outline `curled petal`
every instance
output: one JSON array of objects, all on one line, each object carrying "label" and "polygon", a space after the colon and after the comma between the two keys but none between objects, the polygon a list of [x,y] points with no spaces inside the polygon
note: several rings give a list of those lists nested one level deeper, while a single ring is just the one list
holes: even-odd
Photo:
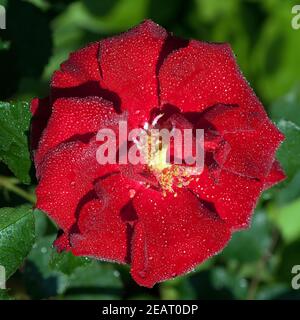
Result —
[{"label": "curled petal", "polygon": [[191,190],[201,198],[207,201],[211,201],[214,205],[218,214],[228,225],[233,230],[237,230],[243,228],[247,228],[249,225],[250,219],[259,197],[263,187],[263,183],[253,178],[249,178],[234,174],[223,169],[216,180],[212,177],[207,169],[206,169],[198,181],[195,180],[190,183],[188,187]]},{"label": "curled petal", "polygon": [[42,210],[48,214],[50,218],[54,220],[61,229],[68,231],[76,221],[76,209],[83,196],[94,189],[94,180],[100,176],[113,172],[114,168],[107,166],[101,166],[97,163],[96,156],[97,144],[93,143],[86,144],[79,141],[62,144],[52,150],[47,155],[41,163],[37,167],[37,175],[39,178],[39,183],[36,190],[37,200],[36,207]]},{"label": "curled petal", "polygon": [[72,248],[72,252],[76,255],[82,255],[92,257],[103,260],[116,261],[122,263],[129,263],[131,259],[131,240],[133,229],[133,225],[136,221],[137,217],[131,203],[132,198],[140,186],[139,184],[120,175],[116,174],[103,179],[98,182],[95,189],[81,204],[77,223],[76,224],[75,232],[71,234],[70,239]]},{"label": "curled petal", "polygon": [[[274,160],[276,151],[283,138],[283,137],[274,126],[266,122],[260,128],[260,130],[252,131],[246,131],[239,134],[235,133],[227,133],[223,136],[226,143],[215,155],[215,159],[224,169],[240,175],[252,178],[257,178],[263,181],[270,171]],[[222,156],[226,153],[226,159]],[[225,148],[230,147],[229,151]]]},{"label": "curled petal", "polygon": [[88,139],[91,134],[95,136],[100,129],[108,126],[108,122],[112,122],[117,115],[113,107],[112,103],[98,97],[89,97],[85,98],[62,98],[57,100],[54,104],[53,111],[49,120],[47,127],[43,133],[35,158],[36,166],[40,163],[47,152],[59,145],[59,144],[70,140],[74,141],[82,139]]}]

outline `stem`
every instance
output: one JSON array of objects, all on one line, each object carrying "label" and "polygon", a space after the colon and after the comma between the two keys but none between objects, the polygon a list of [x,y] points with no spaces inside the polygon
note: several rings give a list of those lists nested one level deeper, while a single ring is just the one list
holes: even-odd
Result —
[{"label": "stem", "polygon": [[33,204],[35,204],[36,200],[35,196],[22,189],[16,185],[19,181],[15,178],[0,176],[0,188],[1,186],[7,190],[12,192],[18,195]]}]

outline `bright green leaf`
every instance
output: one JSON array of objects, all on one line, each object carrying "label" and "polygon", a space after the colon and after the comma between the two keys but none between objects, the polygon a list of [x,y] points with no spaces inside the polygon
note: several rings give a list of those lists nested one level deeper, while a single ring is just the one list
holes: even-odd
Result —
[{"label": "bright green leaf", "polygon": [[286,242],[291,242],[297,239],[300,239],[300,199],[299,199],[287,205],[277,209],[274,209],[273,215],[274,221],[281,232],[283,237]]},{"label": "bright green leaf", "polygon": [[32,209],[25,206],[17,208],[0,208],[0,265],[4,266],[6,270],[6,278],[8,278],[18,269],[29,252],[34,242],[35,236],[34,215],[33,217]]},{"label": "bright green leaf", "polygon": [[5,163],[21,182],[26,183],[30,183],[30,177],[29,173],[31,164],[28,142],[28,135],[31,116],[28,103],[14,103],[0,102],[0,159]]}]

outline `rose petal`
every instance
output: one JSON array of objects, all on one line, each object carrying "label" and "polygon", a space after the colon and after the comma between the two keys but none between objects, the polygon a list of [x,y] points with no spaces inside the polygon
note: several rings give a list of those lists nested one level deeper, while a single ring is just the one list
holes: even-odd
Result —
[{"label": "rose petal", "polygon": [[[234,173],[253,178],[257,178],[263,181],[270,171],[274,160],[276,151],[283,138],[283,137],[274,126],[268,123],[264,123],[260,130],[254,131],[247,131],[239,133],[227,133],[223,136],[226,142],[226,144],[230,146],[229,152],[228,153],[227,146],[221,147],[214,157],[217,162],[225,169]],[[226,152],[226,159],[224,162],[223,152]]]},{"label": "rose petal", "polygon": [[234,133],[239,134],[243,132],[251,132],[260,129],[265,120],[265,118],[262,119],[258,113],[252,112],[246,112],[241,109],[238,105],[228,105],[218,104],[204,111],[199,123],[196,127],[201,127],[201,121],[206,120],[219,134]]},{"label": "rose petal", "polygon": [[220,216],[228,225],[233,230],[237,230],[243,228],[247,228],[249,225],[250,219],[259,197],[262,190],[263,184],[258,180],[237,175],[224,170],[221,171],[216,181],[206,168],[198,181],[194,180],[187,187],[202,199],[214,203],[217,212]]},{"label": "rose petal", "polygon": [[148,20],[127,32],[115,37],[103,40],[100,44],[100,63],[102,78],[101,85],[105,88],[116,93],[121,99],[121,109],[130,111],[131,120],[137,122],[136,125],[141,125],[148,120],[151,109],[158,106],[158,90],[156,72],[157,65],[162,48],[167,37],[167,32],[161,27]]},{"label": "rose petal", "polygon": [[35,161],[37,165],[40,163],[47,152],[61,143],[70,139],[77,140],[84,137],[84,135],[92,134],[95,136],[100,129],[108,126],[108,122],[112,122],[117,115],[113,107],[112,103],[98,97],[89,97],[87,98],[62,98],[57,100],[54,104],[53,111],[39,144],[39,148],[35,156]]},{"label": "rose petal", "polygon": [[51,81],[52,95],[53,100],[59,97],[82,96],[98,96],[98,90],[100,87],[100,72],[98,60],[99,46],[99,42],[95,42],[84,48],[70,54],[69,59],[62,64],[60,69],[54,73]]},{"label": "rose petal", "polygon": [[59,231],[57,238],[54,242],[53,244],[56,248],[59,253],[60,253],[63,251],[70,251],[71,249],[69,238],[69,237],[68,233],[66,233],[61,230],[62,231]]},{"label": "rose petal", "polygon": [[271,188],[274,185],[281,182],[282,181],[286,178],[286,176],[282,168],[281,167],[279,162],[275,160],[272,166],[271,170],[269,174],[265,180],[264,185],[264,190]]},{"label": "rose petal", "polygon": [[223,221],[203,203],[188,191],[183,191],[179,192],[177,197],[170,193],[165,199],[159,192],[149,190],[147,194],[138,194],[133,200],[133,204],[137,212],[138,220],[135,226],[135,231],[132,244],[132,260],[131,273],[133,277],[139,284],[147,287],[151,287],[156,283],[190,271],[198,264],[215,254],[223,248],[230,238],[230,232]]},{"label": "rose petal", "polygon": [[256,112],[263,117],[267,117],[263,107],[242,75],[236,63],[234,55],[228,44],[216,44],[196,41],[192,40],[187,47],[180,49],[169,55],[163,64],[160,70],[159,76],[161,91],[161,99],[162,103],[168,103],[178,107],[185,112],[197,112],[202,111],[211,106],[219,104],[239,105],[244,110]]},{"label": "rose petal", "polygon": [[133,197],[140,187],[139,183],[132,181],[125,177],[117,174],[108,177],[99,181],[96,188],[96,192],[81,203],[79,217],[76,226],[76,232],[70,235],[72,251],[75,255],[82,255],[92,257],[103,260],[116,261],[122,263],[129,263],[131,258],[130,254],[132,230],[132,225],[137,218],[133,208],[131,207],[130,202]]},{"label": "rose petal", "polygon": [[96,158],[97,144],[93,143],[86,144],[82,142],[69,142],[61,145],[49,152],[42,162],[37,167],[37,175],[39,178],[39,183],[36,190],[37,200],[36,207],[47,213],[58,225],[63,231],[68,231],[76,221],[76,210],[79,203],[83,196],[94,189],[94,180],[103,175],[113,172],[114,168],[110,166],[100,166],[97,162]]}]

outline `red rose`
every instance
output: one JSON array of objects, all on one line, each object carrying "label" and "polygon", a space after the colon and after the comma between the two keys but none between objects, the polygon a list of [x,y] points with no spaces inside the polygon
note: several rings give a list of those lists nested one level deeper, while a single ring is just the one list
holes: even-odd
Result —
[{"label": "red rose", "polygon": [[[240,72],[229,45],[179,40],[151,21],[146,21],[124,34],[94,43],[70,55],[70,57],[52,77],[50,98],[33,100],[32,145],[39,184],[37,190],[37,207],[47,213],[62,230],[55,244],[58,250],[70,250],[76,255],[130,264],[133,278],[141,285],[151,287],[156,283],[176,276],[191,270],[197,265],[221,250],[228,242],[233,231],[249,227],[251,215],[261,192],[284,178],[284,174],[273,156],[284,137],[268,118],[262,105]],[[140,128],[156,119],[157,127],[203,128],[205,133],[205,164],[203,174],[195,176],[157,166],[124,164],[100,165],[95,158],[99,144],[95,137],[99,129],[108,127],[116,132],[119,119],[127,119],[130,128]]]}]

